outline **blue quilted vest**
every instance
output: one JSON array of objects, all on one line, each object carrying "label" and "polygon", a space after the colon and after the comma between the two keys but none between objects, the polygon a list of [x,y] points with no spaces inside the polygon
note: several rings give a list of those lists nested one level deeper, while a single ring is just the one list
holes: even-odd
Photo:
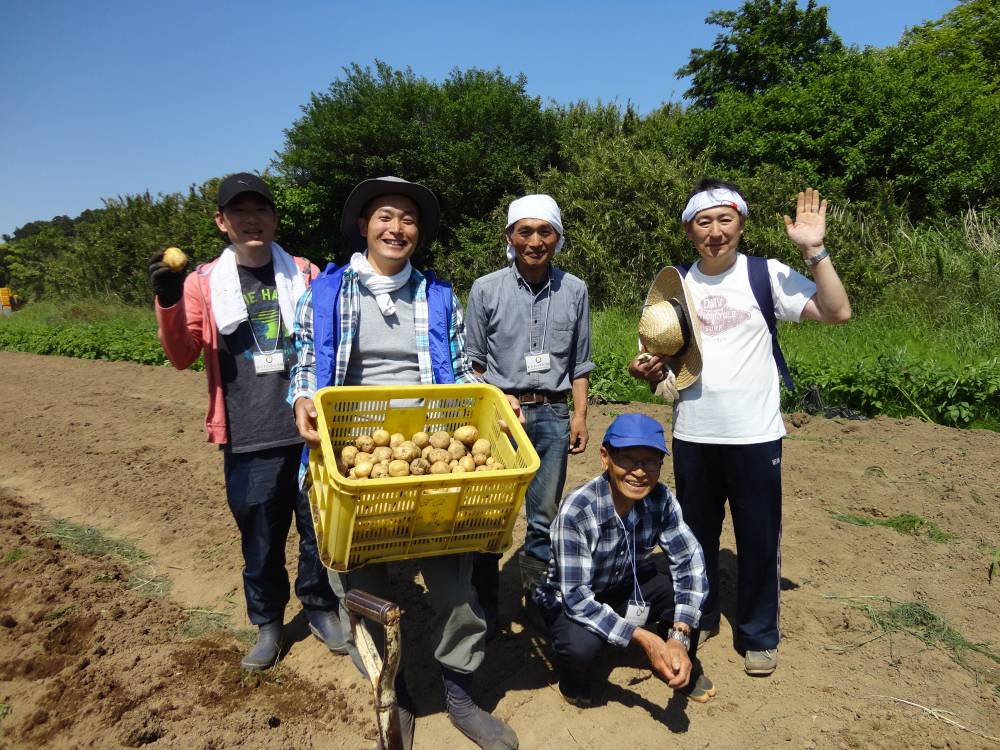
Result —
[{"label": "blue quilted vest", "polygon": [[[334,385],[337,352],[340,342],[340,293],[344,273],[350,266],[346,264],[338,269],[332,262],[312,284],[313,322],[317,380],[317,388]],[[425,272],[428,310],[429,347],[434,384],[451,384],[455,382],[449,335],[453,299],[452,288],[448,282],[438,280],[431,272]]]}]

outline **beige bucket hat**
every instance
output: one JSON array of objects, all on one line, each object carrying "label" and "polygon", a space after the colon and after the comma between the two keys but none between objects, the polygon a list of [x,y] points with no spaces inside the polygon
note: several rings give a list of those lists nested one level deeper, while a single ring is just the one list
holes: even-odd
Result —
[{"label": "beige bucket hat", "polygon": [[677,389],[684,389],[697,381],[702,371],[700,320],[695,312],[695,305],[677,269],[671,266],[661,270],[653,282],[648,292],[639,323],[639,339],[647,352],[664,356],[675,375]]}]

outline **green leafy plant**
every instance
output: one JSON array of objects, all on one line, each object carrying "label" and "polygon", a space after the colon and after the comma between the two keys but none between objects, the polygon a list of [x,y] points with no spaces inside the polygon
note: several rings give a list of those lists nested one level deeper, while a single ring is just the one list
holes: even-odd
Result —
[{"label": "green leafy plant", "polygon": [[955,540],[957,536],[943,530],[933,522],[911,513],[900,514],[891,518],[880,518],[848,512],[830,512],[834,520],[854,525],[868,527],[877,526],[890,528],[901,534],[916,536],[923,535],[932,541],[938,543],[944,543]]},{"label": "green leafy plant", "polygon": [[0,564],[9,565],[27,556],[28,552],[22,548],[15,548],[5,553],[2,559],[0,559]]}]

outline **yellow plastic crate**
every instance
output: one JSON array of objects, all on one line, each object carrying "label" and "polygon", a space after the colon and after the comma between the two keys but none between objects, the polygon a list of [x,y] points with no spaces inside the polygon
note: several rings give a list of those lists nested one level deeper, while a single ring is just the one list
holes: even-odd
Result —
[{"label": "yellow plastic crate", "polygon": [[[528,486],[539,467],[539,458],[501,390],[486,384],[424,386],[345,386],[320,389],[314,396],[322,447],[309,453],[310,499],[321,561],[331,569],[343,571],[369,563],[475,551],[502,552],[511,546],[513,528]],[[504,464],[504,470],[374,479],[348,479],[338,471],[336,456],[359,435],[381,428],[409,436],[418,431],[452,431],[470,423],[493,445],[493,455]],[[509,426],[514,442],[502,432],[497,421],[502,420]]]}]

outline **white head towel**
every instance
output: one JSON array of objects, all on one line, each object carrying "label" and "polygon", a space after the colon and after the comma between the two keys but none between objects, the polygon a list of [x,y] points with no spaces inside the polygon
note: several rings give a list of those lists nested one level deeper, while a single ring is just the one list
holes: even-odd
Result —
[{"label": "white head towel", "polygon": [[720,206],[729,206],[736,210],[745,218],[748,213],[748,208],[744,198],[734,191],[724,188],[716,188],[697,193],[690,198],[682,214],[682,223],[686,223],[692,220],[699,211]]},{"label": "white head towel", "polygon": [[[547,221],[559,235],[555,250],[557,253],[563,246],[565,241],[559,206],[551,196],[544,194],[531,194],[515,200],[509,206],[506,230],[508,230],[519,220],[529,218]],[[516,255],[513,245],[507,244],[506,254],[509,261],[513,261]]]}]

